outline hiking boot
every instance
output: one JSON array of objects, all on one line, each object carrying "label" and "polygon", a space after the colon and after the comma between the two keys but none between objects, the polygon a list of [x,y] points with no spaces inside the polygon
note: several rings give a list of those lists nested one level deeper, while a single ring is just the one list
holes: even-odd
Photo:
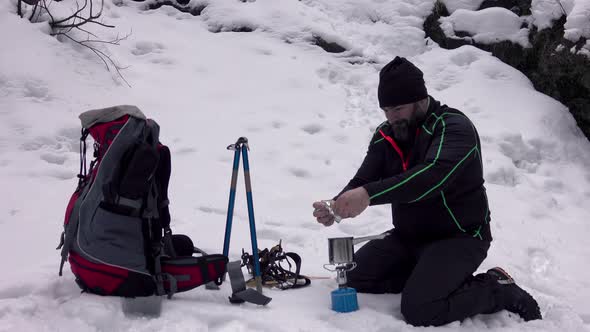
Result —
[{"label": "hiking boot", "polygon": [[534,298],[528,293],[517,285],[512,277],[500,267],[495,267],[485,272],[496,280],[501,286],[504,309],[517,314],[526,321],[534,320],[542,318],[538,304]]}]

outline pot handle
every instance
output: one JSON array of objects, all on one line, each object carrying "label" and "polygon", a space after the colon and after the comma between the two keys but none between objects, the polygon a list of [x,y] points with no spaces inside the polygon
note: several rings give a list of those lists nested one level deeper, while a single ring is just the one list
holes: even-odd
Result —
[{"label": "pot handle", "polygon": [[389,235],[391,233],[387,232],[384,232],[384,233],[376,235],[362,237],[356,238],[353,239],[353,245],[354,245],[367,241],[377,239],[382,239]]}]

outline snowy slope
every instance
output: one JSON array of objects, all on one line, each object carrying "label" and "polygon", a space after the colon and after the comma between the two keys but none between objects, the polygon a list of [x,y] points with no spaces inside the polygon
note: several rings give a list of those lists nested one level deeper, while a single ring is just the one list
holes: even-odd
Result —
[{"label": "snowy slope", "polygon": [[[67,201],[75,186],[78,164],[79,112],[119,104],[134,104],[160,123],[162,140],[172,148],[173,168],[170,193],[175,231],[191,235],[202,250],[221,252],[233,153],[224,149],[239,136],[247,136],[251,144],[250,158],[259,247],[270,247],[282,239],[284,248],[303,256],[303,272],[315,276],[333,276],[321,266],[328,262],[327,237],[372,235],[391,228],[388,206],[373,207],[357,218],[327,229],[314,222],[311,202],[332,197],[347,182],[361,162],[373,128],[384,120],[376,99],[378,70],[395,55],[407,56],[424,70],[430,95],[469,114],[481,134],[494,240],[482,270],[501,264],[538,299],[545,320],[525,323],[506,312],[456,322],[437,330],[468,331],[579,331],[590,330],[590,270],[585,264],[590,258],[585,241],[589,234],[590,146],[563,105],[535,91],[526,77],[482,51],[467,46],[449,52],[425,41],[421,26],[434,1],[423,0],[384,1],[264,0],[243,3],[231,0],[193,1],[209,5],[198,18],[167,7],[145,12],[141,3],[107,0],[103,18],[117,29],[98,31],[110,36],[132,32],[128,39],[107,51],[126,69],[122,72],[131,87],[110,73],[92,53],[48,36],[45,23],[32,24],[15,16],[13,0],[0,2],[0,174],[1,181],[0,220],[4,266],[0,286],[0,331],[319,331],[336,330],[345,331],[416,330],[401,320],[399,295],[359,295],[360,311],[342,316],[329,310],[329,292],[337,286],[334,280],[315,280],[310,288],[290,291],[267,291],[274,301],[266,308],[228,304],[229,284],[219,291],[193,290],[165,302],[161,318],[125,317],[119,299],[80,294],[67,265],[65,277],[57,278],[59,254],[55,250]],[[243,247],[250,252],[244,191],[239,187],[230,256],[237,259]],[[314,35],[343,44],[350,51],[332,55],[309,43]],[[244,25],[256,30],[250,33],[220,32]],[[72,0],[51,5],[64,11]]]}]

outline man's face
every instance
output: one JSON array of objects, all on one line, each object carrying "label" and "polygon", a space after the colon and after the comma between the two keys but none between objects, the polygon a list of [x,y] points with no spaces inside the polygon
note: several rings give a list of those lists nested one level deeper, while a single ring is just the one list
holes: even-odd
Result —
[{"label": "man's face", "polygon": [[382,108],[389,123],[393,129],[394,137],[396,141],[407,141],[410,139],[411,131],[415,130],[416,125],[417,111],[417,103],[406,104],[397,106],[385,107]]}]

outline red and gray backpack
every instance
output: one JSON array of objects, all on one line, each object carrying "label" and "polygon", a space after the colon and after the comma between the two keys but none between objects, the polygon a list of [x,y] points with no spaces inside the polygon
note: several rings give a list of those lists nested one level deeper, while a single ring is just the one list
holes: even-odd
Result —
[{"label": "red and gray backpack", "polygon": [[[226,269],[228,258],[220,254],[193,256],[197,250],[188,236],[171,234],[168,194],[167,193],[171,169],[170,150],[159,141],[159,125],[154,121],[148,118],[135,106],[122,105],[108,108],[88,111],[81,114],[82,132],[80,144],[80,172],[78,176],[78,185],[67,206],[60,246],[61,252],[60,277],[62,273],[64,262],[68,260],[77,283],[83,291],[96,294],[129,297],[171,294],[192,289],[200,285],[213,281],[219,284]],[[89,134],[94,140],[94,160],[86,168],[86,139]]]}]

